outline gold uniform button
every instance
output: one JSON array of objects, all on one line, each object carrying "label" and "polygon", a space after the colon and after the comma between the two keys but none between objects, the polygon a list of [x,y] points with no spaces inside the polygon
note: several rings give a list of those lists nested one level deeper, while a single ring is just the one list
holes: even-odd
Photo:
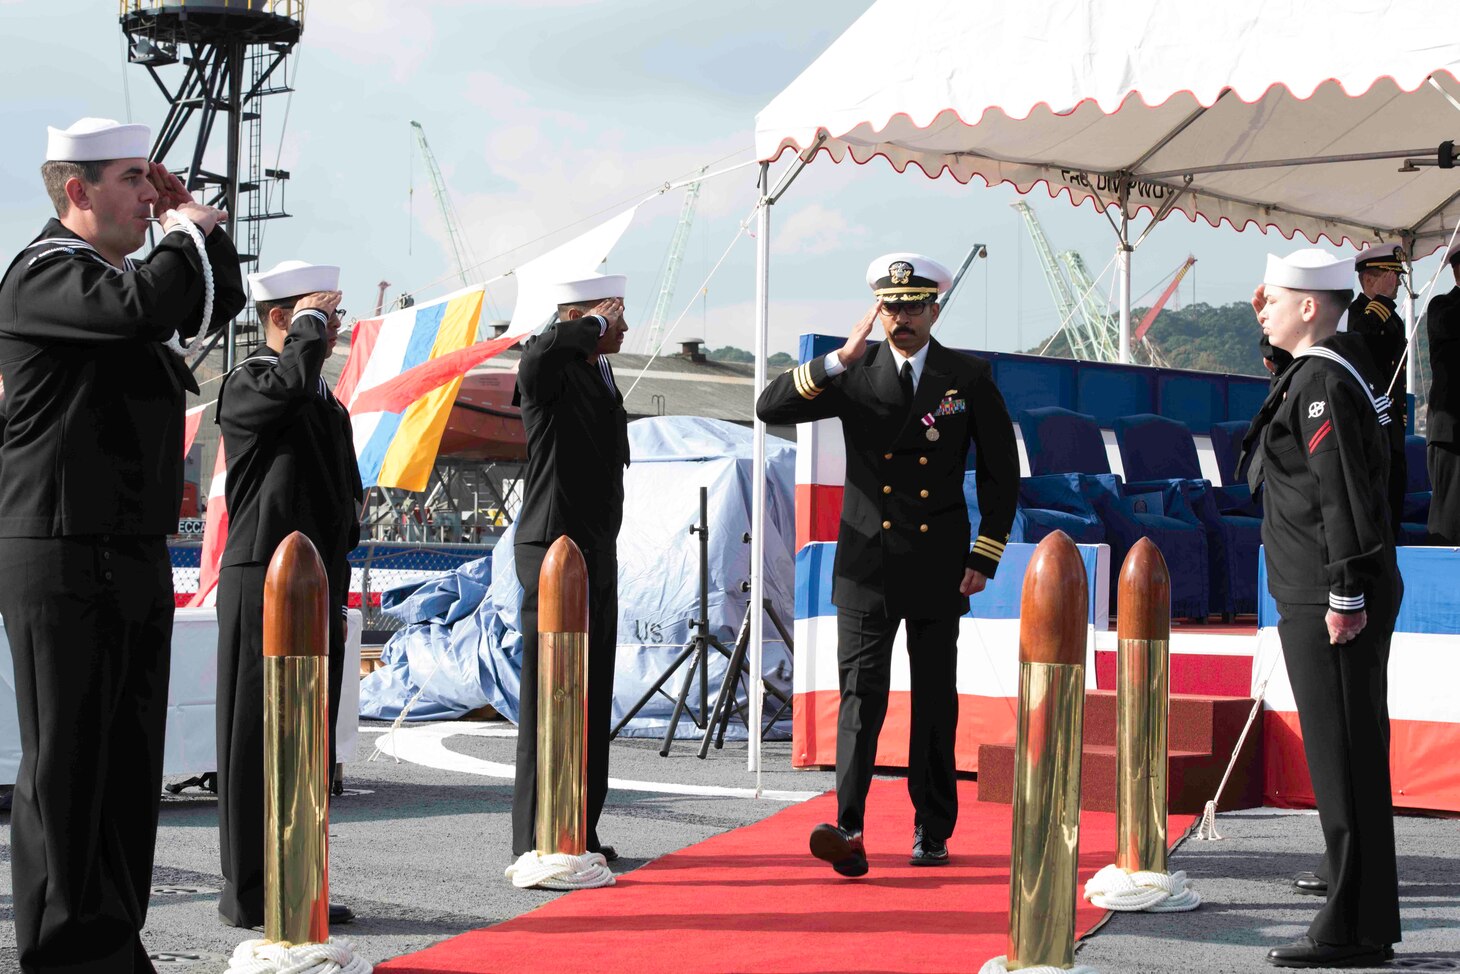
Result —
[{"label": "gold uniform button", "polygon": [[925,489],[920,491],[920,497],[924,499],[929,498],[929,491]]},{"label": "gold uniform button", "polygon": [[883,494],[890,494],[892,491],[892,487],[889,485],[884,485],[883,490]]},{"label": "gold uniform button", "polygon": [[925,465],[929,462],[926,456],[920,456],[919,461],[920,465]]},{"label": "gold uniform button", "polygon": [[890,460],[894,457],[892,453],[887,453],[883,455],[885,460]]},{"label": "gold uniform button", "polygon": [[882,524],[883,529],[890,529],[892,525],[890,521],[883,521]]},{"label": "gold uniform button", "polygon": [[920,524],[920,532],[925,533],[929,530],[928,524]]}]

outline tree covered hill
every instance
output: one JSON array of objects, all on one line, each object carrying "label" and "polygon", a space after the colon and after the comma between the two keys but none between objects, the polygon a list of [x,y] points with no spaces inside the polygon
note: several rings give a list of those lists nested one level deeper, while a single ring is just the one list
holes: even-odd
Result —
[{"label": "tree covered hill", "polygon": [[[1266,376],[1259,349],[1260,330],[1250,304],[1242,301],[1219,306],[1198,303],[1179,309],[1165,308],[1157,318],[1147,334],[1171,367],[1201,371]],[[1044,354],[1067,358],[1070,348],[1061,334],[1050,343]],[[1149,363],[1149,355],[1139,346],[1133,352],[1136,362]],[[1132,310],[1132,328],[1139,323],[1147,309],[1139,308]],[[1028,352],[1036,353],[1043,347],[1042,343]]]}]

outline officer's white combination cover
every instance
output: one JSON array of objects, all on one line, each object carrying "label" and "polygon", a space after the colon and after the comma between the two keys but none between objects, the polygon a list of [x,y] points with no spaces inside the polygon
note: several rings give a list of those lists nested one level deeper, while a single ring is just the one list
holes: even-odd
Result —
[{"label": "officer's white combination cover", "polygon": [[952,282],[952,274],[945,266],[926,256],[910,252],[895,252],[876,257],[868,266],[866,277],[867,284],[875,290],[884,285],[908,285],[915,279],[931,282],[939,294],[946,291]]},{"label": "officer's white combination cover", "polygon": [[64,130],[48,126],[48,136],[46,161],[88,162],[135,158],[148,158],[151,146],[151,132],[148,126],[140,124],[123,124],[111,119],[83,118]]},{"label": "officer's white combination cover", "polygon": [[1336,257],[1324,250],[1315,248],[1298,251],[1283,258],[1269,253],[1263,283],[1267,285],[1303,291],[1349,290],[1353,288],[1354,259]]},{"label": "officer's white combination cover", "polygon": [[625,297],[627,279],[625,275],[604,275],[594,274],[589,277],[571,281],[560,282],[547,286],[548,297],[554,305],[574,304],[591,301],[599,301],[609,298],[621,298]]},{"label": "officer's white combination cover", "polygon": [[249,275],[250,292],[254,301],[273,301],[320,292],[338,290],[340,267],[331,265],[313,265],[302,261],[291,260],[282,262],[268,270]]}]

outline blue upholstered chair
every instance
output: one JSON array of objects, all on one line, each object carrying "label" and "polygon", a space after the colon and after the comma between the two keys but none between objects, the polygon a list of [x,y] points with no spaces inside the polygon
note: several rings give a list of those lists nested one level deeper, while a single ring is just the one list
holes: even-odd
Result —
[{"label": "blue upholstered chair", "polygon": [[1424,545],[1429,543],[1427,523],[1432,495],[1432,487],[1428,473],[1425,437],[1417,435],[1409,435],[1404,438],[1407,469],[1407,485],[1402,512],[1400,537],[1396,543],[1403,545]]},{"label": "blue upholstered chair", "polygon": [[1203,477],[1194,441],[1185,423],[1149,413],[1117,419],[1114,430],[1130,489],[1156,489],[1181,495],[1207,531],[1212,600],[1210,608],[1228,618],[1236,613],[1256,613],[1258,559],[1261,542],[1261,519],[1248,514],[1224,513],[1225,502],[1213,485]]},{"label": "blue upholstered chair", "polygon": [[[1101,432],[1093,417],[1057,407],[1044,407],[1021,411],[1018,418],[1033,476],[1021,480],[1021,494],[1043,507],[1077,491],[1101,519],[1112,551],[1112,574],[1118,573],[1129,548],[1142,537],[1149,537],[1161,551],[1171,576],[1173,617],[1205,618],[1209,603],[1209,568],[1205,532],[1193,516],[1181,520],[1182,511],[1166,511],[1162,495],[1131,491],[1110,470]],[[1119,586],[1110,586],[1113,608]]]},{"label": "blue upholstered chair", "polygon": [[[1076,544],[1099,544],[1106,542],[1106,530],[1097,513],[1076,485],[1066,485],[1062,491],[1052,484],[1044,491],[1026,491],[1027,478],[1022,480],[1015,517],[1009,536],[1009,542],[1037,543],[1056,530],[1064,531]],[[979,520],[975,473],[970,469],[965,475],[963,490],[971,523],[976,531]]]},{"label": "blue upholstered chair", "polygon": [[1209,433],[1221,480],[1221,486],[1215,488],[1219,510],[1225,514],[1237,514],[1260,518],[1262,514],[1261,498],[1254,499],[1245,480],[1245,470],[1238,476],[1237,465],[1240,459],[1242,441],[1250,425],[1250,421],[1228,421],[1212,425]]}]

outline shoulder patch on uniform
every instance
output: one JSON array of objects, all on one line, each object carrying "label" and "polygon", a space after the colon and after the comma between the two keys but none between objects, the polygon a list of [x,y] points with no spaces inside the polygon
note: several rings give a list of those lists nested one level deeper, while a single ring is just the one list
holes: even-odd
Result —
[{"label": "shoulder patch on uniform", "polygon": [[1310,419],[1315,419],[1321,417],[1325,410],[1326,403],[1322,399],[1309,404],[1307,414]]}]

